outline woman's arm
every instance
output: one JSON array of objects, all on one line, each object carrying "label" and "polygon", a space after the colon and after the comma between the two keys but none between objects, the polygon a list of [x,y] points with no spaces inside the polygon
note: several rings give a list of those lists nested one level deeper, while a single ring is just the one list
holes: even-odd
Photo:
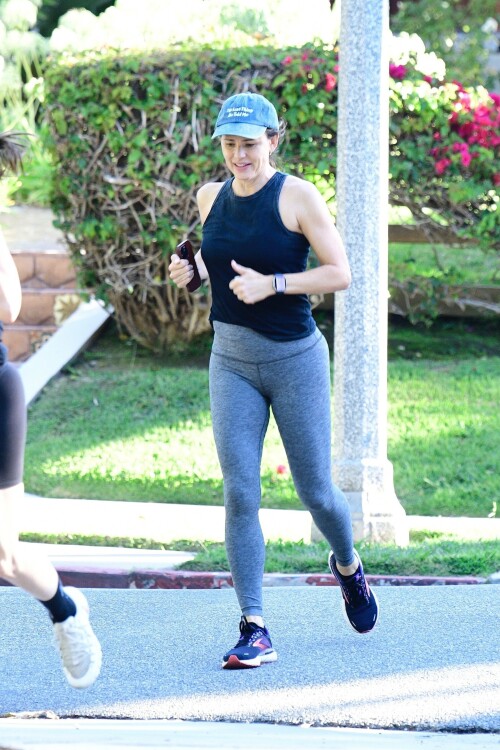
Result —
[{"label": "woman's arm", "polygon": [[17,318],[20,311],[22,299],[21,286],[19,276],[13,259],[4,239],[3,235],[0,230],[0,321],[7,323],[13,323]]},{"label": "woman's arm", "polygon": [[[186,287],[193,277],[193,270],[187,260],[181,260],[175,253],[168,268],[170,279],[180,288]],[[200,188],[197,193],[197,200],[201,223],[203,224],[223,183],[207,183]],[[201,250],[195,254],[195,260],[201,280],[208,280],[208,272],[202,258]]]},{"label": "woman's arm", "polygon": [[298,230],[304,234],[319,261],[320,266],[301,273],[286,274],[287,294],[305,294],[334,292],[348,288],[351,281],[351,275],[348,260],[342,240],[327,205],[316,187],[307,181],[293,178],[285,195],[285,217],[291,221],[296,220]]},{"label": "woman's arm", "polygon": [[[288,176],[283,187],[279,206],[282,219],[286,227],[290,230],[304,234],[320,262],[321,266],[297,273],[285,273],[286,287],[285,294],[323,294],[347,289],[351,281],[351,274],[343,243],[326,203],[314,185],[304,180]],[[238,298],[247,304],[253,304],[275,294],[273,283],[274,276],[261,274],[251,269],[242,266],[233,261],[232,265],[236,275],[229,286]]]}]

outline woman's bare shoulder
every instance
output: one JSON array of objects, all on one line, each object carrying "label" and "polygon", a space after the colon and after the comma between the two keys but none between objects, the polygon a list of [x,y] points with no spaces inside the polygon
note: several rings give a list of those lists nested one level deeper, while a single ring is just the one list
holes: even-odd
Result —
[{"label": "woman's bare shoulder", "polygon": [[205,184],[199,188],[196,195],[199,212],[203,224],[208,215],[217,196],[224,184],[223,182],[211,182]]},{"label": "woman's bare shoulder", "polygon": [[201,186],[197,191],[197,197],[198,201],[206,201],[215,198],[221,189],[225,182],[208,182]]},{"label": "woman's bare shoulder", "polygon": [[283,188],[296,195],[302,196],[309,195],[319,195],[317,188],[309,181],[293,175],[287,175]]}]

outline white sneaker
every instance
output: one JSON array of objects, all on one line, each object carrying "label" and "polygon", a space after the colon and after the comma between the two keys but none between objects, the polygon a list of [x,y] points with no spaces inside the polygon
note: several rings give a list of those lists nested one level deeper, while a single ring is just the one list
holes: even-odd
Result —
[{"label": "white sneaker", "polygon": [[86,688],[94,683],[100,672],[102,661],[102,653],[100,644],[92,629],[89,620],[89,608],[87,600],[81,591],[73,587],[65,587],[65,593],[74,601],[76,608],[76,614],[59,623],[54,624],[54,634],[60,653],[63,665],[63,671],[70,685],[75,688]]}]

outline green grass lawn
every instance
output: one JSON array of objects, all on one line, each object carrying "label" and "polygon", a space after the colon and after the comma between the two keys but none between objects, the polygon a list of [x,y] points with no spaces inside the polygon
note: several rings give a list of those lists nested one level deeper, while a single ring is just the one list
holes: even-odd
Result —
[{"label": "green grass lawn", "polygon": [[[413,576],[417,575],[440,576],[487,576],[500,570],[500,546],[497,540],[461,540],[450,535],[426,531],[410,532],[410,544],[403,548],[390,544],[372,544],[360,542],[355,545],[361,555],[365,571],[370,574]],[[205,571],[229,571],[229,565],[223,544],[202,540],[198,542],[179,540],[169,543],[160,543],[150,539],[132,538],[89,537],[78,535],[62,535],[54,536],[30,533],[20,535],[24,541],[49,543],[120,547],[137,549],[180,550],[194,553],[196,557],[178,567],[184,570]],[[328,573],[328,560],[329,547],[325,541],[307,544],[302,542],[274,541],[267,543],[265,569],[269,573]]]},{"label": "green grass lawn", "polygon": [[402,282],[409,278],[417,276],[440,279],[443,283],[454,285],[467,284],[493,285],[499,283],[500,277],[500,255],[494,251],[487,253],[474,246],[464,247],[453,247],[445,245],[439,245],[400,243],[391,243],[389,247],[389,260],[390,276]]},{"label": "green grass lawn", "polygon": [[[39,399],[30,407],[25,479],[27,491],[45,496],[175,503],[222,504],[222,482],[211,432],[206,364],[210,345],[209,336],[164,358],[153,356],[130,341],[119,341],[112,326],[81,358],[48,385]],[[402,322],[391,324],[389,347],[389,458],[393,462],[396,492],[408,514],[437,515],[500,516],[500,474],[497,461],[500,454],[500,321],[469,323],[439,321],[430,329],[414,327]],[[266,439],[262,469],[263,507],[300,508],[289,473],[279,474],[276,467],[288,464],[273,420]],[[331,341],[331,322],[327,315],[318,315],[318,321]]]}]

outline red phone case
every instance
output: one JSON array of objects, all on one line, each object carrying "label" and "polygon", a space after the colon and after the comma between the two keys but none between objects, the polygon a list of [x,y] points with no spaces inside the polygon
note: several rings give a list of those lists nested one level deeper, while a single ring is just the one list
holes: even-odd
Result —
[{"label": "red phone case", "polygon": [[191,242],[189,240],[185,240],[177,245],[175,252],[182,259],[187,259],[189,263],[192,267],[194,272],[194,275],[190,282],[186,285],[189,292],[193,292],[201,286],[201,280],[195,259]]}]

